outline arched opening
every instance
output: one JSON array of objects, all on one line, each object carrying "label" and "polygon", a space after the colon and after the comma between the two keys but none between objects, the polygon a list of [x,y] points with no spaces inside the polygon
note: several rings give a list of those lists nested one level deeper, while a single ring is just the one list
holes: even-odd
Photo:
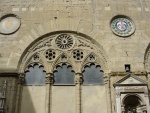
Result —
[{"label": "arched opening", "polygon": [[[75,113],[77,108],[81,113],[81,108],[83,105],[83,113],[92,112],[93,110],[97,113],[99,112],[101,107],[106,106],[106,93],[105,86],[103,78],[103,73],[101,69],[105,70],[107,67],[105,53],[102,48],[96,41],[92,40],[88,40],[88,38],[79,34],[70,32],[62,32],[60,33],[48,34],[36,40],[37,42],[33,42],[27,49],[28,52],[23,54],[20,66],[20,70],[25,78],[25,84],[22,84],[23,88],[22,97],[21,95],[22,102],[19,106],[21,105],[21,113],[28,112],[29,109],[32,110],[32,113],[39,113],[43,111],[50,111],[53,113],[57,113],[64,112],[62,113],[70,112]],[[25,74],[24,71],[29,65],[33,65],[26,70],[28,70]],[[43,68],[39,66],[39,65],[43,65],[46,73],[43,72]],[[100,63],[101,67],[97,65],[95,65]],[[88,66],[85,66],[87,64],[92,64]],[[82,79],[84,79],[83,85],[82,83]],[[101,106],[97,110],[97,106]],[[102,112],[106,112],[105,108]],[[29,102],[30,104],[25,105]],[[35,66],[34,64],[39,64]],[[93,103],[93,98],[95,100]],[[81,104],[81,99],[83,101]],[[30,97],[30,99],[26,98]],[[84,65],[85,67],[83,70]],[[81,71],[84,70],[84,72]]]},{"label": "arched opening", "polygon": [[85,66],[83,73],[83,83],[84,85],[91,84],[103,84],[104,83],[103,76],[103,72],[101,70],[100,66],[96,65],[93,63],[91,64],[89,65],[91,66]]},{"label": "arched opening", "polygon": [[39,113],[43,111],[45,107],[45,98],[46,86],[45,81],[46,73],[44,69],[44,66],[42,66],[38,64],[35,63],[33,66],[33,64],[29,64],[27,71],[25,71],[25,80],[23,84],[22,91],[21,106],[20,113],[28,112],[29,113]]},{"label": "arched opening", "polygon": [[66,64],[61,65],[63,66],[58,65],[54,73],[54,84],[74,84],[74,80],[75,74],[72,70],[72,67],[71,66],[67,66]]},{"label": "arched opening", "polygon": [[45,84],[45,78],[46,74],[43,69],[43,67],[36,64],[37,65],[32,66],[34,67],[29,67],[28,71],[25,73],[25,84],[29,84],[28,85],[30,84],[31,85],[35,84],[33,85]]},{"label": "arched opening", "polygon": [[129,95],[131,96],[127,96],[124,100],[124,103],[125,113],[137,113],[137,108],[141,106],[141,100],[138,96],[134,95]]}]

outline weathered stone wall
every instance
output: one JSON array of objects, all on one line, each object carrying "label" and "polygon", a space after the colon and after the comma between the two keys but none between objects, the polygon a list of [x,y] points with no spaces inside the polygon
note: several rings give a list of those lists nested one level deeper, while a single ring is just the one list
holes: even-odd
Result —
[{"label": "weathered stone wall", "polygon": [[[1,56],[0,61],[0,69],[3,71],[16,71],[19,60],[23,52],[29,45],[32,42],[41,36],[47,33],[63,30],[74,31],[83,33],[89,36],[95,40],[102,45],[106,52],[108,56],[108,63],[110,71],[124,71],[124,64],[131,64],[132,68],[132,71],[144,71],[144,66],[143,64],[144,60],[144,56],[146,48],[149,42],[149,24],[150,26],[149,17],[149,7],[150,1],[139,0],[129,1],[128,0],[122,1],[114,0],[116,1],[106,0],[60,0],[54,0],[30,1],[32,0],[24,1],[19,1],[15,0],[11,1],[7,0],[3,1],[1,0],[0,3],[1,10],[0,11],[0,16],[8,14],[14,14],[18,16],[21,20],[21,26],[19,30],[15,33],[11,35],[0,35],[0,47],[1,45],[0,52]],[[133,21],[135,23],[136,29],[135,33],[131,36],[127,38],[122,38],[117,36],[113,34],[110,28],[110,21],[114,16],[119,14],[129,16]]]},{"label": "weathered stone wall", "polygon": [[23,87],[22,96],[20,108],[20,110],[21,108],[20,113],[27,113],[25,112],[32,113],[38,113],[45,112],[45,98],[46,100],[45,95],[45,86],[25,86]]},{"label": "weathered stone wall", "polygon": [[[125,72],[124,64],[131,64],[131,72],[137,72],[150,71],[145,69],[144,65],[145,61],[149,57],[145,57],[146,51],[150,41],[150,20],[149,22],[150,14],[150,0],[112,0],[0,0],[0,18],[4,15],[11,14],[15,14],[21,21],[21,25],[17,32],[7,35],[0,34],[0,73],[5,72],[3,73],[14,72],[19,72],[19,65],[21,60],[26,52],[27,47],[30,47],[35,42],[40,39],[44,35],[50,33],[55,33],[61,31],[72,31],[83,34],[98,43],[102,46],[105,54],[106,52],[106,59],[108,67],[107,72],[104,72],[107,77],[109,72]],[[117,36],[111,31],[110,24],[111,19],[117,15],[125,15],[129,17],[133,20],[136,29],[134,34],[128,37],[121,37]],[[113,84],[124,76],[115,76],[105,82],[108,84],[106,91],[107,101],[111,105],[112,111],[114,113],[116,112],[115,93]],[[15,93],[15,85],[11,85],[7,88],[11,87],[13,88],[8,91],[7,96],[8,100],[6,100],[6,103],[9,107],[7,113],[14,113],[14,109]],[[146,81],[147,81],[147,78],[142,76],[138,76]],[[0,84],[4,82],[0,80]],[[12,79],[11,77],[6,79]],[[90,103],[90,99],[87,103]],[[110,110],[107,103],[108,109]],[[5,79],[5,77],[0,79]],[[83,107],[87,107],[86,105]],[[11,82],[8,83],[11,84]],[[31,96],[37,96],[36,95]]]},{"label": "weathered stone wall", "polygon": [[106,96],[105,86],[83,86],[82,89],[82,99],[83,97],[82,102],[82,112],[85,113],[90,113],[92,112],[99,113],[100,111],[104,113],[108,113],[107,97]]},{"label": "weathered stone wall", "polygon": [[52,101],[52,106],[51,113],[58,113],[63,112],[61,113],[69,112],[76,113],[76,99],[75,86],[55,86],[53,87],[52,88],[52,97],[53,97],[51,101]]}]

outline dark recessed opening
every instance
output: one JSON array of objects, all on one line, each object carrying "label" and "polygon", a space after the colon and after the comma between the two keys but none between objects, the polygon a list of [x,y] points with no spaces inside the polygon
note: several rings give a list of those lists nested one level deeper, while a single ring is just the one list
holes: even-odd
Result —
[{"label": "dark recessed opening", "polygon": [[131,72],[131,69],[130,64],[125,64],[125,71],[127,72]]}]

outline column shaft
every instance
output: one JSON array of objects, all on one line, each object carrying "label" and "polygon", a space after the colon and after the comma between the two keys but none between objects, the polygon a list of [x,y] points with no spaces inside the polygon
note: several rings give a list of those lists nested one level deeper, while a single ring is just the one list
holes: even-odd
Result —
[{"label": "column shaft", "polygon": [[18,84],[17,91],[16,100],[16,104],[15,113],[20,113],[21,103],[21,99],[23,86],[24,80],[24,73],[23,73],[19,75]]},{"label": "column shaft", "polygon": [[51,113],[51,106],[52,94],[52,90],[53,78],[53,74],[51,73],[47,73],[46,80],[46,92],[45,105],[45,113]]},{"label": "column shaft", "polygon": [[75,83],[76,81],[76,113],[81,113],[82,109],[81,110],[82,107],[81,100],[82,96],[81,98],[82,94],[81,93],[82,88],[81,90],[82,76],[82,74],[81,73],[77,73],[76,76],[75,81],[76,79]]}]

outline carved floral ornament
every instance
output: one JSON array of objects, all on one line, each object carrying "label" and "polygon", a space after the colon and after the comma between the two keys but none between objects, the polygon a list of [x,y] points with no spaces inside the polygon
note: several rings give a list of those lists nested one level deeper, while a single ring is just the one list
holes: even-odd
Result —
[{"label": "carved floral ornament", "polygon": [[24,70],[28,69],[29,64],[30,65],[32,66],[35,64],[43,65],[46,72],[49,73],[53,72],[58,64],[60,65],[61,64],[65,63],[72,66],[74,71],[78,72],[82,70],[82,67],[85,63],[85,65],[88,63],[98,63],[104,71],[107,66],[106,65],[106,61],[104,52],[102,50],[104,49],[101,49],[92,43],[88,40],[83,37],[76,34],[70,33],[63,33],[61,34],[55,34],[42,39],[37,42],[31,47],[23,58],[21,62],[22,62],[20,66],[20,72],[24,73]]}]

